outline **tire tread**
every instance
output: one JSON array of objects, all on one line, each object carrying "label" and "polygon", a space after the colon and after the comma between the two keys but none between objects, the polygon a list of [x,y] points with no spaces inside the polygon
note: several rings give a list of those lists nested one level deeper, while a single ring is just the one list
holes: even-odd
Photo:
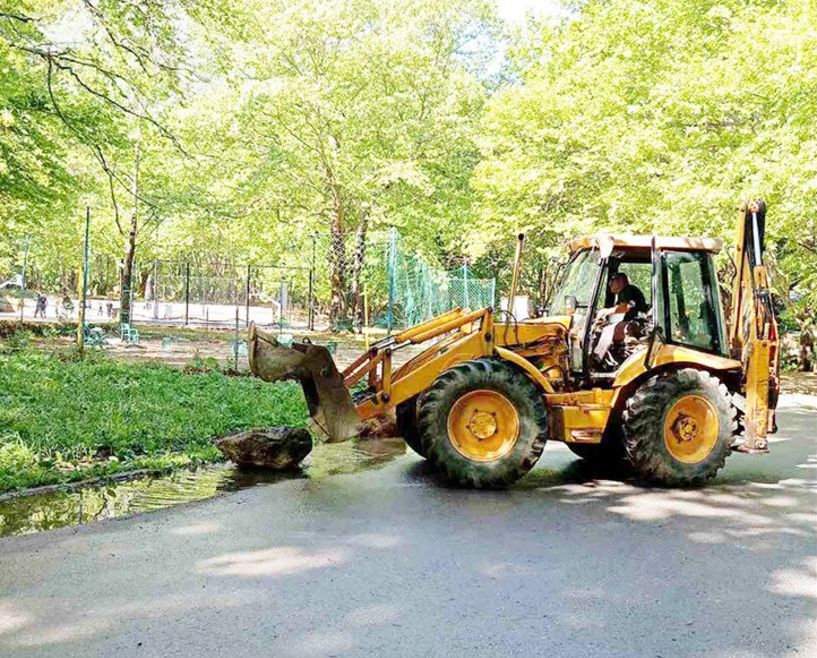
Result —
[{"label": "tire tread", "polygon": [[[625,452],[634,470],[647,481],[662,485],[697,486],[714,477],[724,465],[731,448],[732,438],[737,428],[734,408],[728,388],[716,377],[706,371],[688,368],[658,374],[645,381],[627,401],[622,415]],[[676,460],[664,449],[663,438],[664,415],[678,396],[688,393],[701,393],[716,407],[721,423],[720,432],[714,448],[708,457],[696,464],[685,464]]]}]

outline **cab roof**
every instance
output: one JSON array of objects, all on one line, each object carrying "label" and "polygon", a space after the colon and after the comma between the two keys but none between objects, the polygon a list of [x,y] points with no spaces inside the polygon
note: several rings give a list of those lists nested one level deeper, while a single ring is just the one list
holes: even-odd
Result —
[{"label": "cab roof", "polygon": [[[614,249],[651,249],[653,236],[649,235],[614,234],[595,234],[573,239],[568,244],[570,253],[584,249],[599,248],[602,243],[612,240]],[[702,251],[716,253],[720,251],[723,243],[720,239],[701,237],[677,237],[655,236],[657,247],[661,249],[688,251]]]}]

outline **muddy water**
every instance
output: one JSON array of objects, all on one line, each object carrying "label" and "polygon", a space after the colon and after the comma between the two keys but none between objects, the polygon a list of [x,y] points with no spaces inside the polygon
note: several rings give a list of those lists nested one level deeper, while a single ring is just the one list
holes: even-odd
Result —
[{"label": "muddy water", "polygon": [[242,471],[230,465],[221,464],[180,471],[166,476],[150,477],[129,481],[19,497],[0,501],[0,537],[25,534],[62,527],[91,523],[98,520],[155,510],[171,506],[205,499],[223,492],[232,491],[293,478],[320,478],[335,474],[352,473],[380,466],[405,453],[406,447],[402,439],[370,439],[336,444],[319,444],[305,461],[301,470],[287,473],[277,473],[261,471]]}]

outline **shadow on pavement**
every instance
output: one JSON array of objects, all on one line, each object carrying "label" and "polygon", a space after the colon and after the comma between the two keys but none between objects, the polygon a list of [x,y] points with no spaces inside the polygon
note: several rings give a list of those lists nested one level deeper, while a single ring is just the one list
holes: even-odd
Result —
[{"label": "shadow on pavement", "polygon": [[440,487],[429,467],[417,457],[400,457],[378,470],[314,480],[295,480],[243,491],[213,501],[121,522],[1,542],[0,651],[12,655],[273,655],[280,656],[461,655],[638,656],[754,656],[817,655],[813,622],[817,613],[817,459],[813,411],[787,409],[782,431],[767,457],[731,456],[722,475],[706,488],[685,490],[642,488],[591,470],[560,447],[549,449],[528,480],[507,491],[469,491]]}]

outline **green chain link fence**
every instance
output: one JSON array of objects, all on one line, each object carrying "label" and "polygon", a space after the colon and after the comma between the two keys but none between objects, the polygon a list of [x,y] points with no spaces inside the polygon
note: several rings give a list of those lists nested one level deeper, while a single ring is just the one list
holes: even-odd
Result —
[{"label": "green chain link fence", "polygon": [[448,270],[434,266],[402,244],[401,237],[394,229],[388,233],[384,247],[386,284],[388,288],[388,297],[384,314],[374,318],[375,324],[390,329],[409,327],[457,307],[476,309],[494,305],[496,290],[495,279],[480,279],[473,276],[466,263],[454,270]]}]

